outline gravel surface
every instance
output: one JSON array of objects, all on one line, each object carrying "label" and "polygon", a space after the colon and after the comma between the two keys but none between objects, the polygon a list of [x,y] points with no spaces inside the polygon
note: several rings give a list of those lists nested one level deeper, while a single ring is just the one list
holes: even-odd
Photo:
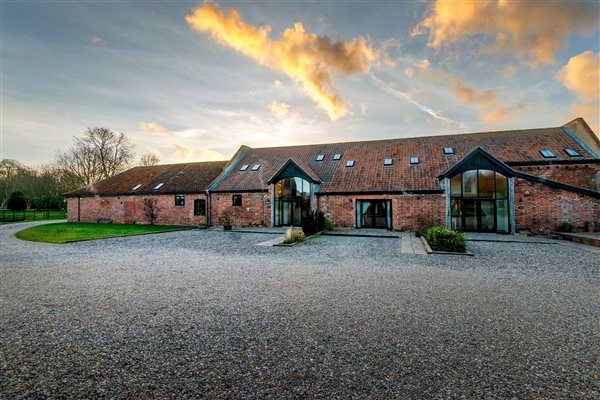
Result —
[{"label": "gravel surface", "polygon": [[599,343],[600,252],[582,245],[470,242],[469,247],[476,257],[401,254],[400,240],[370,238],[320,237],[290,248],[255,246],[270,237],[259,234],[199,230],[92,241],[61,245],[24,242],[14,238],[14,232],[32,224],[0,226],[0,398],[298,398],[307,397],[348,398],[600,398]]}]

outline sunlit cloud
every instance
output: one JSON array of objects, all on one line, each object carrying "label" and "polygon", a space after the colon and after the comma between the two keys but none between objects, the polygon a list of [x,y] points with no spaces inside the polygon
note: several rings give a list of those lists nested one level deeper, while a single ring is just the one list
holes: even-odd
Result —
[{"label": "sunlit cloud", "polygon": [[486,105],[492,104],[496,102],[496,96],[494,91],[488,89],[480,92],[478,92],[474,89],[463,84],[463,77],[459,76],[451,76],[451,86],[452,90],[458,97],[462,102],[467,104]]},{"label": "sunlit cloud", "polygon": [[226,156],[219,152],[213,150],[207,149],[203,149],[195,153],[196,158],[202,161],[217,161],[226,160],[227,158]]},{"label": "sunlit cloud", "polygon": [[471,36],[480,35],[489,37],[493,43],[487,49],[493,53],[514,52],[519,58],[524,58],[529,65],[534,67],[538,64],[551,64],[555,62],[555,53],[562,48],[573,33],[590,34],[598,27],[599,2],[519,1],[493,0],[482,1],[464,0],[450,1],[438,0],[430,7],[427,17],[422,20],[412,32],[413,36],[429,32],[428,45],[436,49],[448,44],[452,44]]},{"label": "sunlit cloud", "polygon": [[276,115],[277,117],[282,118],[286,116],[289,110],[290,106],[287,104],[273,100],[269,105],[268,107],[270,111]]},{"label": "sunlit cloud", "polygon": [[367,106],[365,104],[361,104],[360,108],[361,114],[366,116],[367,114]]},{"label": "sunlit cloud", "polygon": [[558,73],[555,78],[564,84],[567,89],[576,94],[578,101],[571,106],[571,109],[574,114],[584,117],[597,133],[600,120],[600,59],[599,54],[595,54],[591,51],[586,51],[570,58],[567,64]]},{"label": "sunlit cloud", "polygon": [[151,132],[164,133],[172,135],[174,134],[174,132],[167,128],[157,123],[147,123],[141,120],[137,126],[145,132]]},{"label": "sunlit cloud", "polygon": [[102,44],[104,43],[104,39],[98,36],[93,36],[90,38],[90,42],[95,45]]},{"label": "sunlit cloud", "polygon": [[401,52],[400,54],[401,45],[400,41],[392,38],[393,39],[388,39],[382,42],[378,50],[381,60],[383,64],[389,67],[396,67],[401,59]]},{"label": "sunlit cloud", "polygon": [[174,144],[175,151],[174,152],[174,156],[181,156],[188,159],[194,157],[194,149],[186,145]]},{"label": "sunlit cloud", "polygon": [[279,88],[281,87],[282,83],[280,80],[275,80],[273,83],[274,87]]},{"label": "sunlit cloud", "polygon": [[192,14],[185,17],[188,24],[197,31],[209,33],[213,39],[222,45],[233,49],[274,70],[282,72],[301,85],[310,98],[334,120],[344,116],[348,111],[347,105],[341,98],[334,86],[333,71],[345,76],[367,72],[376,58],[376,52],[362,36],[347,42],[340,41],[333,42],[328,37],[306,33],[302,24],[298,21],[293,28],[285,29],[279,41],[269,38],[270,26],[256,27],[243,21],[240,13],[237,9],[231,9],[226,15],[216,4],[205,2],[194,10]]}]

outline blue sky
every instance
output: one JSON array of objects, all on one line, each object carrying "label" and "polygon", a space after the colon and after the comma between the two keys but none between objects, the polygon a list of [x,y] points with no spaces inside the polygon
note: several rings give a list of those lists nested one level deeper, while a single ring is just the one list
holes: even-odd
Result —
[{"label": "blue sky", "polygon": [[598,133],[598,102],[599,2],[450,2],[222,2],[2,1],[2,158],[13,158],[32,165],[53,160],[56,150],[65,148],[88,127],[101,126],[129,134],[139,155],[154,151],[163,162],[183,162],[229,158],[240,145],[265,146],[373,139],[537,127],[557,126],[583,115]]}]

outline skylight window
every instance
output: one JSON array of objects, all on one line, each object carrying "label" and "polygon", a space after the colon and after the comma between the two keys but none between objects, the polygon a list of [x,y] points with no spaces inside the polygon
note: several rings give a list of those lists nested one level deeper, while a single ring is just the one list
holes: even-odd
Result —
[{"label": "skylight window", "polygon": [[252,171],[256,171],[260,168],[260,164],[257,164],[252,167]]},{"label": "skylight window", "polygon": [[333,160],[340,160],[342,155],[340,153],[336,153],[335,155],[334,153]]},{"label": "skylight window", "polygon": [[455,154],[454,153],[454,149],[451,147],[444,147],[444,149],[443,150],[445,155]]},{"label": "skylight window", "polygon": [[571,157],[581,157],[582,155],[577,151],[572,148],[568,147],[563,150]]},{"label": "skylight window", "polygon": [[162,186],[163,188],[164,183],[165,182],[162,182],[158,184],[152,189],[155,190],[159,190]]},{"label": "skylight window", "polygon": [[410,158],[410,163],[411,165],[415,165],[420,163],[419,157],[418,156],[414,156]]},{"label": "skylight window", "polygon": [[319,154],[316,159],[316,161],[322,161],[324,160],[324,156],[323,154]]},{"label": "skylight window", "polygon": [[246,171],[248,169],[249,165],[246,164],[244,165],[240,168],[240,171]]},{"label": "skylight window", "polygon": [[545,158],[556,158],[556,156],[551,150],[545,149],[544,150],[540,150],[541,155]]},{"label": "skylight window", "polygon": [[137,191],[139,189],[144,185],[140,183],[140,184],[135,185],[131,190],[133,191]]},{"label": "skylight window", "polygon": [[348,160],[346,164],[346,167],[354,167],[355,163],[355,161],[353,160]]},{"label": "skylight window", "polygon": [[384,161],[384,165],[387,166],[391,166],[393,163],[393,159],[391,158],[385,158]]}]

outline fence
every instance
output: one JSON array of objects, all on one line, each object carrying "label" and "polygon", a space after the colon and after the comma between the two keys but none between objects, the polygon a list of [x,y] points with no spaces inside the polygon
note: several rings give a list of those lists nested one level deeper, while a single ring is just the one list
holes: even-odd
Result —
[{"label": "fence", "polygon": [[52,210],[48,209],[36,210],[35,209],[31,210],[15,211],[3,209],[0,212],[0,222],[34,221],[38,220],[61,219],[66,218],[66,212],[63,210]]}]

